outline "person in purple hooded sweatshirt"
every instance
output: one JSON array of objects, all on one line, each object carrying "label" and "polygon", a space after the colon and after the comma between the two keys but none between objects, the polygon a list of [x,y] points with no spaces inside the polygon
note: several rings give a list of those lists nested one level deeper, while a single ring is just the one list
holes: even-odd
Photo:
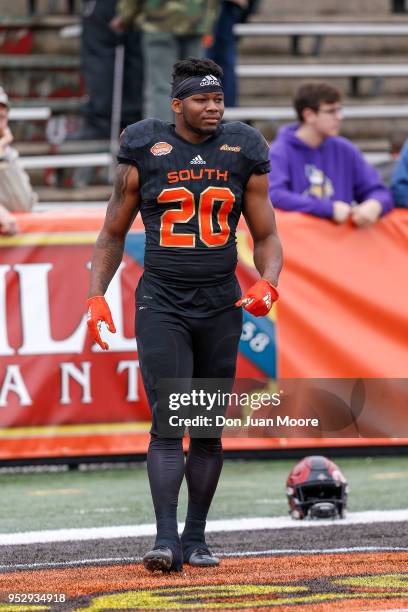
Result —
[{"label": "person in purple hooded sweatshirt", "polygon": [[300,123],[287,125],[280,129],[277,137],[271,146],[269,156],[271,163],[271,171],[269,177],[269,195],[274,206],[283,210],[302,212],[330,219],[340,224],[345,222],[350,218],[356,226],[364,227],[373,224],[384,214],[390,211],[393,206],[391,193],[383,184],[377,171],[367,163],[358,148],[350,141],[338,135],[340,130],[342,119],[341,94],[334,86],[320,82],[307,82],[298,89],[294,99],[294,106]]}]

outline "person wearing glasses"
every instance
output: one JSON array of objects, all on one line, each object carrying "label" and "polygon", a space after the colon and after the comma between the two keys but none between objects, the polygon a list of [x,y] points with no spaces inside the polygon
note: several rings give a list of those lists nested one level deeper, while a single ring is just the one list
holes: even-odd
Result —
[{"label": "person wearing glasses", "polygon": [[372,225],[383,215],[393,208],[392,194],[384,185],[377,171],[367,162],[358,148],[349,140],[339,135],[343,117],[341,102],[341,95],[338,89],[324,82],[306,82],[300,86],[295,95],[293,103],[299,122],[282,127],[270,148],[271,171],[269,177],[269,194],[274,207],[288,211],[296,211],[330,219],[339,224],[343,224],[349,220],[356,226],[361,227]]}]

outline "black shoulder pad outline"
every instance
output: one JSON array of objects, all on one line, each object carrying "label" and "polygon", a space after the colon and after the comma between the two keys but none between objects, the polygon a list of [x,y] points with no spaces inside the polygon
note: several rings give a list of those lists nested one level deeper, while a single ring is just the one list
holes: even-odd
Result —
[{"label": "black shoulder pad outline", "polygon": [[268,158],[269,146],[266,140],[260,131],[242,122],[237,121],[225,124],[224,129],[224,134],[228,135],[232,134],[240,136],[241,139],[240,144],[242,148],[242,152],[248,159],[256,161],[261,160],[267,160]]},{"label": "black shoulder pad outline", "polygon": [[137,148],[145,146],[151,141],[155,134],[162,133],[167,125],[166,123],[156,119],[145,119],[127,126],[122,135],[120,141],[120,146],[127,148]]}]

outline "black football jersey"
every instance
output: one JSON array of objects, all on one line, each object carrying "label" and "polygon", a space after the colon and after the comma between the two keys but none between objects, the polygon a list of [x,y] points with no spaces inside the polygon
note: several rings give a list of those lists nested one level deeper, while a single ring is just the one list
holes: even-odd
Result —
[{"label": "black football jersey", "polygon": [[[269,172],[268,149],[266,141],[258,131],[238,121],[219,126],[218,130],[203,143],[195,144],[188,142],[176,133],[175,126],[155,119],[147,119],[127,127],[121,136],[118,162],[137,165],[140,178],[141,205],[140,210],[146,233],[143,286],[138,288],[137,301],[162,309],[180,311],[196,316],[208,316],[233,305],[240,295],[235,276],[237,253],[235,232],[242,209],[242,201],[247,181],[253,173],[265,173]],[[162,291],[164,284],[165,296]]]}]

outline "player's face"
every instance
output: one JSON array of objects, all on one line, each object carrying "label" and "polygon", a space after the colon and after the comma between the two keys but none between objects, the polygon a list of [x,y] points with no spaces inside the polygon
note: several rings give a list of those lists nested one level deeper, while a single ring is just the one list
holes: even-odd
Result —
[{"label": "player's face", "polygon": [[339,134],[343,117],[341,104],[339,102],[333,103],[325,103],[321,103],[317,112],[313,112],[313,121],[314,127],[322,137],[336,136]]},{"label": "player's face", "polygon": [[222,93],[201,93],[188,97],[181,101],[181,117],[185,126],[196,134],[204,135],[211,135],[216,131],[222,119],[224,112],[224,97]]}]

